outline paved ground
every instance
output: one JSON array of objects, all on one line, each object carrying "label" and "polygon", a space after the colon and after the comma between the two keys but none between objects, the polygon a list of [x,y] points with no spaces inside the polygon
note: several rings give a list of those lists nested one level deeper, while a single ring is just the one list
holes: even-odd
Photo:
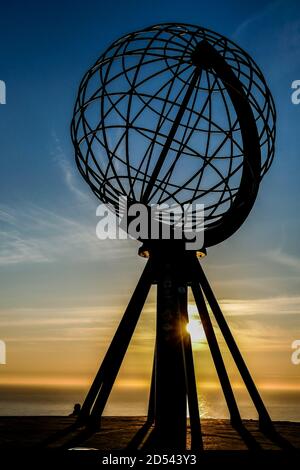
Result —
[{"label": "paved ground", "polygon": [[[74,422],[74,418],[70,417],[0,417],[0,449],[3,450],[39,448],[42,442],[42,448],[60,448],[62,445],[65,449],[79,445],[83,447],[93,448],[106,451],[125,449],[145,422],[145,417],[103,417],[101,430],[92,434],[83,429],[78,431],[70,428]],[[245,450],[257,442],[262,450],[276,450],[288,442],[300,450],[300,423],[282,422],[276,422],[275,427],[282,439],[275,441],[263,435],[259,430],[257,421],[244,421],[246,433],[247,446],[237,431],[233,429],[228,420],[215,420],[203,419],[202,424],[203,441],[205,450]],[[188,434],[188,449],[190,445],[190,438]]]}]

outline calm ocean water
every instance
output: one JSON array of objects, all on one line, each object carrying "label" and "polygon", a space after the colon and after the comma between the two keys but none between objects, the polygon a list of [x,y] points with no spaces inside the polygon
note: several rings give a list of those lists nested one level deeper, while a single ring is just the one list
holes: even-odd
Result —
[{"label": "calm ocean water", "polygon": [[[43,415],[67,415],[72,412],[74,404],[78,402],[82,403],[87,389],[79,388],[62,388],[14,387],[0,386],[0,416]],[[300,393],[297,391],[263,391],[262,396],[273,420],[300,421]],[[145,415],[147,408],[147,393],[132,393],[132,390],[113,395],[105,410],[105,415],[128,416]],[[225,402],[220,391],[212,391],[210,390],[200,396],[200,402],[201,416],[209,418],[228,418]],[[257,415],[246,393],[238,391],[236,395],[242,416],[249,419],[256,419]]]}]

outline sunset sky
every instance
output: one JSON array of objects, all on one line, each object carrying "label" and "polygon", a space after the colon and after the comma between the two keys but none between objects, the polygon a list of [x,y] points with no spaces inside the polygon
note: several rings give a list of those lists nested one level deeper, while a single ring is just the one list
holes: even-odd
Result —
[{"label": "sunset sky", "polygon": [[[300,224],[300,158],[299,153],[300,107],[291,103],[291,83],[300,78],[300,9],[297,1],[259,1],[217,0],[213,3],[191,0],[113,1],[57,1],[42,3],[31,0],[2,2],[0,14],[0,79],[7,83],[7,105],[0,105],[1,200],[0,205],[0,337],[7,344],[7,365],[0,365],[0,384],[14,386],[88,386],[111,339],[145,263],[137,254],[138,243],[134,241],[101,241],[96,238],[96,209],[98,202],[77,172],[69,129],[77,89],[82,76],[111,42],[126,33],[157,23],[175,21],[201,25],[221,33],[236,42],[250,54],[261,68],[272,92],[278,113],[276,156],[270,171],[263,181],[254,209],[240,230],[224,243],[210,249],[203,265],[252,374],[262,391],[300,390],[300,366],[291,364],[292,342],[300,337],[300,261],[299,246]],[[155,317],[155,293],[153,288],[122,370],[111,402],[146,397],[152,363]],[[203,388],[215,388],[217,382],[205,341],[195,341],[198,380]],[[241,383],[233,365],[228,361],[232,381],[238,388]]]}]

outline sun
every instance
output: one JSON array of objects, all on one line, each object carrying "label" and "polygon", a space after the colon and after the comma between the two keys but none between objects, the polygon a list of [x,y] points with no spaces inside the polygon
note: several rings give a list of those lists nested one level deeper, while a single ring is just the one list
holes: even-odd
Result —
[{"label": "sun", "polygon": [[188,310],[189,320],[186,326],[186,331],[190,334],[192,341],[198,342],[205,341],[206,337],[203,326],[199,318],[199,315],[196,306],[192,304],[188,304]]},{"label": "sun", "polygon": [[206,338],[204,330],[202,324],[200,321],[201,320],[191,319],[188,324],[187,322],[186,329],[187,331],[191,336],[192,341],[204,341]]}]

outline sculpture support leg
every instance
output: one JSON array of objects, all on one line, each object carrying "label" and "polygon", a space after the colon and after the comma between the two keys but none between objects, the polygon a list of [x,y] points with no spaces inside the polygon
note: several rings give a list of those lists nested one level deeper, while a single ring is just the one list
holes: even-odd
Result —
[{"label": "sculpture support leg", "polygon": [[131,440],[127,446],[127,450],[136,450],[143,447],[143,441],[145,440],[147,441],[146,437],[154,421],[155,417],[155,375],[156,375],[155,371],[156,365],[155,367],[156,357],[156,348],[155,346],[154,354],[150,388],[148,409],[147,418],[143,425],[134,436]]},{"label": "sculpture support leg", "polygon": [[186,390],[181,319],[178,287],[178,283],[174,276],[174,266],[166,261],[162,267],[159,277],[157,288],[157,321],[156,366],[155,409],[155,429],[153,436],[155,439],[155,445],[162,449],[176,450],[180,451],[186,449],[186,411],[187,406],[186,397]]},{"label": "sculpture support leg", "polygon": [[244,382],[258,413],[261,427],[265,429],[272,429],[273,427],[271,419],[257,389],[248,369],[231,332],[224,317],[220,307],[216,299],[207,279],[199,262],[197,262],[196,272],[201,286],[212,311],[214,315],[228,347]]},{"label": "sculpture support leg", "polygon": [[155,348],[154,353],[153,366],[151,380],[148,409],[147,418],[147,422],[148,422],[152,424],[155,418],[155,394],[156,374],[156,345]]},{"label": "sculpture support leg", "polygon": [[99,423],[100,418],[126,352],[148,294],[152,283],[152,264],[150,259],[146,265],[117,330],[85,400],[80,414],[78,418],[78,423],[83,423],[89,420],[93,425]]},{"label": "sculpture support leg", "polygon": [[200,317],[215,366],[222,388],[230,414],[231,422],[236,424],[241,422],[241,418],[226,369],[216,337],[213,328],[205,302],[200,286],[196,283],[192,283],[192,290]]},{"label": "sculpture support leg", "polygon": [[190,421],[191,439],[191,450],[201,450],[203,447],[199,409],[197,389],[195,374],[193,355],[191,338],[190,334],[188,334],[186,329],[188,321],[188,311],[187,307],[188,301],[187,289],[182,289],[180,296],[180,309],[182,317],[183,339],[184,356],[185,376],[187,392]]}]

